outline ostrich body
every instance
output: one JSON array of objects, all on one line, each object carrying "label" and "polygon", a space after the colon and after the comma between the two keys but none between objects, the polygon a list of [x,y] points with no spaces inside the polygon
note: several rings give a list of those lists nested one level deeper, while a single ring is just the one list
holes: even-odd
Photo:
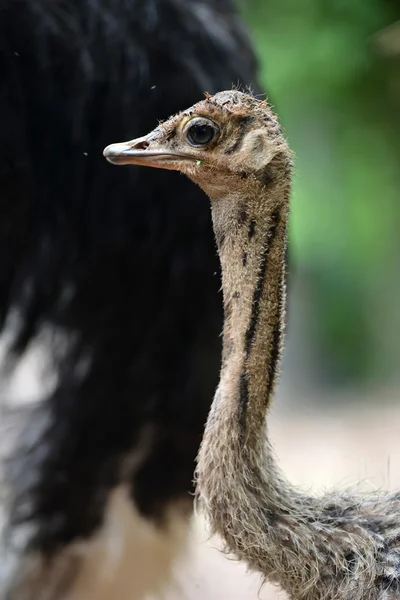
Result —
[{"label": "ostrich body", "polygon": [[400,494],[385,493],[368,496],[336,491],[317,497],[306,495],[288,482],[280,471],[266,436],[266,414],[273,394],[282,344],[285,308],[285,244],[291,182],[291,154],[275,116],[265,102],[237,91],[217,93],[162,124],[147,136],[122,144],[110,145],[103,154],[114,164],[132,163],[179,170],[202,187],[211,200],[212,218],[221,263],[225,319],[224,323],[222,364],[219,383],[208,419],[198,459],[198,485],[200,499],[214,532],[222,536],[229,551],[267,579],[280,585],[293,600],[378,600],[400,598]]}]

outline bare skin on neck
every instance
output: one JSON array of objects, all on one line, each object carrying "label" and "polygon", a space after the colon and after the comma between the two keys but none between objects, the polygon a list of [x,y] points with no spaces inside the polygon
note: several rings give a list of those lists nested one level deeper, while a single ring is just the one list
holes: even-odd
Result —
[{"label": "bare skin on neck", "polygon": [[285,302],[285,243],[291,181],[291,154],[275,116],[267,103],[237,91],[228,91],[210,97],[163,123],[147,136],[126,143],[109,145],[103,153],[114,164],[138,164],[181,171],[203,188],[210,198],[214,230],[221,262],[225,317],[221,377],[207,423],[198,459],[198,479],[200,498],[213,530],[224,538],[227,549],[271,581],[280,584],[293,600],[388,600],[400,597],[400,494],[383,493],[375,496],[361,496],[354,493],[332,492],[318,498],[304,494],[288,483],[280,471],[266,437],[265,419],[276,381],[283,335]]}]

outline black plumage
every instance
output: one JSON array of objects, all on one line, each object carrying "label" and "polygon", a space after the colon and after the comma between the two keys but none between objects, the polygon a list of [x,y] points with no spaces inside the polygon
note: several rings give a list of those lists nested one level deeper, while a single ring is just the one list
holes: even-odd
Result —
[{"label": "black plumage", "polygon": [[231,0],[0,0],[0,242],[0,308],[1,336],[12,338],[5,356],[8,371],[22,359],[31,342],[48,330],[57,385],[36,405],[17,412],[25,422],[13,443],[3,483],[9,493],[9,525],[36,522],[35,532],[28,540],[28,546],[49,554],[76,539],[90,536],[101,522],[108,491],[121,480],[121,463],[139,449],[145,434],[150,448],[139,466],[124,476],[131,479],[132,497],[141,514],[161,525],[167,505],[189,495],[196,455],[218,375],[222,318],[218,261],[211,228],[208,203],[202,192],[178,174],[134,169],[117,170],[105,163],[101,150],[114,139],[132,139],[149,130],[163,118],[199,100],[205,91],[213,93],[239,83],[255,85],[256,65],[249,40]]}]

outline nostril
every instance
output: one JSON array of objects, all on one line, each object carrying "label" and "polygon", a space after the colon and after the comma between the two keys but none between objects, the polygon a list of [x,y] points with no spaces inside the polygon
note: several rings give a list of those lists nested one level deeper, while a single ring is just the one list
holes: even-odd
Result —
[{"label": "nostril", "polygon": [[132,150],[146,150],[149,146],[149,142],[146,140],[139,140],[132,146]]}]

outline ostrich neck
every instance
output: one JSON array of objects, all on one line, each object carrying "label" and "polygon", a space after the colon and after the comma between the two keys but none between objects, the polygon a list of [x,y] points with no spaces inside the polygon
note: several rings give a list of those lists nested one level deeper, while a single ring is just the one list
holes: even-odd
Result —
[{"label": "ostrich neck", "polygon": [[[358,495],[332,492],[318,498],[304,494],[289,483],[281,473],[266,437],[265,418],[274,388],[279,360],[284,317],[285,291],[285,245],[289,191],[289,184],[261,186],[253,182],[230,194],[212,198],[213,223],[220,254],[225,315],[223,338],[223,351],[220,381],[206,426],[198,458],[197,476],[199,499],[210,521],[212,531],[222,536],[228,550],[271,581],[278,583],[296,600],[324,600],[328,599],[381,600],[380,590],[386,585],[392,585],[392,565],[399,563],[396,536],[400,537],[396,514],[400,511],[400,496],[388,494],[364,499]],[[371,595],[363,594],[367,588]]]},{"label": "ostrich neck", "polygon": [[220,524],[220,531],[226,539],[227,525],[236,512],[259,513],[260,499],[254,491],[262,490],[268,503],[262,507],[264,515],[276,511],[277,505],[287,512],[291,503],[290,493],[282,482],[266,440],[265,422],[278,371],[284,324],[285,294],[285,253],[290,183],[280,180],[274,185],[254,181],[238,183],[233,192],[212,200],[212,218],[221,263],[224,311],[223,347],[220,380],[206,426],[198,461],[198,481],[202,500],[218,506],[215,522]]},{"label": "ostrich neck", "polygon": [[243,441],[263,432],[266,410],[273,392],[279,361],[283,330],[285,294],[285,254],[289,185],[267,186],[256,182],[243,187],[242,191],[219,199],[213,203],[213,223],[219,250],[222,272],[222,284],[224,303],[224,318],[222,367],[218,394],[220,398],[219,408],[223,417],[221,426],[227,427],[226,419],[230,421],[229,425]]}]

